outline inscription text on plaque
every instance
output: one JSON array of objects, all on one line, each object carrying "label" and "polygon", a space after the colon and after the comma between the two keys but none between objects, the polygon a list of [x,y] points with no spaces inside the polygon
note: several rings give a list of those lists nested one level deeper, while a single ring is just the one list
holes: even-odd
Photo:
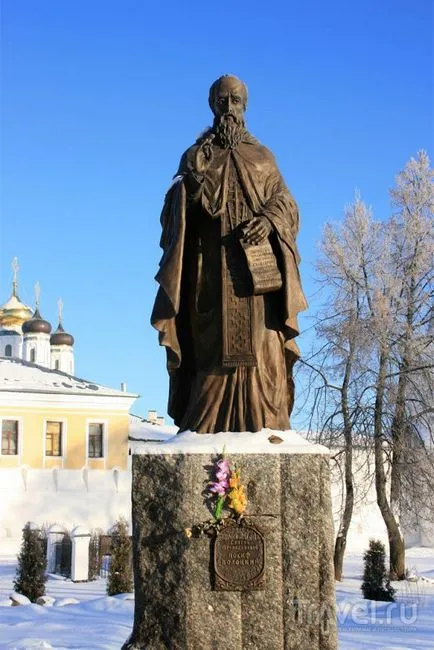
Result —
[{"label": "inscription text on plaque", "polygon": [[248,590],[259,590],[264,588],[265,552],[265,541],[263,536],[257,528],[244,521],[240,524],[232,520],[218,533],[214,543],[214,558],[215,590],[239,591]]}]

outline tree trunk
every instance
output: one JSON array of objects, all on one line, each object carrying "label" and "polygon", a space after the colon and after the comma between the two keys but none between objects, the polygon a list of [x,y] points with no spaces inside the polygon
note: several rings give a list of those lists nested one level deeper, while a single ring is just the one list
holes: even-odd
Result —
[{"label": "tree trunk", "polygon": [[403,365],[399,376],[395,410],[391,427],[392,453],[391,480],[390,502],[392,511],[396,519],[400,520],[402,494],[402,477],[404,457],[405,429],[406,423],[405,408],[406,370],[406,365]]},{"label": "tree trunk", "polygon": [[[404,346],[400,370],[394,416],[391,427],[392,447],[391,487],[390,502],[392,512],[399,525],[402,503],[402,488],[403,465],[405,461],[406,415],[406,397],[410,359],[410,343],[413,335],[414,301],[415,282],[411,277],[409,284],[409,289]],[[405,568],[404,559],[405,555],[404,540],[400,533],[400,540],[395,536],[390,544],[390,573],[398,579],[403,579],[405,575]]]},{"label": "tree trunk", "polygon": [[404,580],[406,576],[405,563],[405,546],[403,538],[398,527],[395,535],[391,537],[389,533],[390,570],[390,580]]},{"label": "tree trunk", "polygon": [[351,432],[350,434],[350,445],[346,441],[345,456],[345,505],[340,527],[335,543],[334,556],[334,562],[335,580],[342,581],[343,562],[348,532],[352,517],[354,501],[354,491],[352,469],[352,449]]},{"label": "tree trunk", "polygon": [[346,544],[346,536],[341,535],[339,532],[335,542],[334,555],[334,561],[335,581],[342,581],[343,562]]},{"label": "tree trunk", "polygon": [[[395,409],[391,430],[392,436],[393,450],[391,480],[391,505],[394,512],[399,512],[402,498],[402,464],[404,461],[404,449],[406,434],[406,408],[407,388],[410,365],[413,361],[411,351],[412,347],[411,345],[414,335],[414,325],[416,298],[415,294],[416,290],[416,284],[414,276],[414,264],[411,264],[407,272],[410,277],[408,282],[407,301],[406,326],[403,344],[402,360],[399,369],[399,373],[398,388]],[[417,255],[417,250],[418,246],[416,245],[413,257],[414,260]]]},{"label": "tree trunk", "polygon": [[352,517],[354,501],[353,470],[352,467],[352,423],[350,417],[348,401],[348,389],[351,376],[352,364],[355,351],[355,346],[354,341],[350,338],[349,345],[349,352],[345,367],[344,378],[341,393],[341,401],[344,429],[345,451],[345,505],[340,527],[335,543],[334,560],[335,580],[342,581],[343,562],[348,532]]},{"label": "tree trunk", "polygon": [[398,523],[395,518],[387,498],[386,480],[386,476],[384,464],[382,428],[383,424],[383,408],[386,379],[386,366],[387,356],[384,350],[380,353],[378,377],[377,380],[374,419],[374,440],[375,462],[375,475],[377,502],[387,529],[389,542],[390,570],[390,575],[392,579],[405,579],[405,552],[404,541],[402,537]]}]

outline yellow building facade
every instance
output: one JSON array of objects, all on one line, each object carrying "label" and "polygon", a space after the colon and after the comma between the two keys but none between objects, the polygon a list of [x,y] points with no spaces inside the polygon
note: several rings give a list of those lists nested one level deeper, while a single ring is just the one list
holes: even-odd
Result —
[{"label": "yellow building facade", "polygon": [[[51,469],[56,467],[60,469],[110,469],[117,467],[122,470],[127,469],[128,457],[129,409],[135,398],[123,394],[117,405],[112,399],[96,399],[94,404],[83,403],[80,395],[70,395],[68,400],[50,396],[50,405],[42,394],[32,394],[30,403],[25,404],[28,394],[18,391],[5,391],[0,389],[0,420],[2,435],[2,446],[0,456],[0,469],[11,468],[18,468],[25,465],[33,469]],[[15,363],[0,360],[0,381],[3,373],[9,373],[9,368],[4,363]]]},{"label": "yellow building facade", "polygon": [[127,469],[128,455],[129,411],[137,395],[106,387],[74,376],[74,338],[64,330],[62,323],[62,305],[59,306],[59,323],[56,331],[52,333],[50,323],[43,319],[39,311],[39,289],[37,289],[35,310],[21,302],[18,295],[18,264],[16,258],[12,265],[14,273],[11,296],[0,308],[0,428],[1,434],[0,469],[18,468],[24,465],[34,469],[111,469],[115,467],[121,470]]},{"label": "yellow building facade", "polygon": [[50,323],[42,318],[39,309],[39,290],[36,286],[36,308],[32,309],[21,301],[18,294],[18,263],[14,260],[12,290],[10,297],[0,308],[0,552],[17,552],[21,541],[22,529],[27,521],[37,522],[38,526],[55,524],[69,530],[78,525],[106,530],[120,517],[130,518],[131,472],[129,468],[129,436],[131,424],[130,410],[138,395],[126,392],[124,384],[119,391],[75,376],[74,339],[64,328],[62,321],[62,303],[58,304],[59,318],[57,329],[53,331]]}]

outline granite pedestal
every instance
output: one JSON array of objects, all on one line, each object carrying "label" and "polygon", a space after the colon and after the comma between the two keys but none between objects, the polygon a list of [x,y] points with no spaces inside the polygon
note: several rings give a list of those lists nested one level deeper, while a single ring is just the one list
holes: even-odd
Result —
[{"label": "granite pedestal", "polygon": [[[149,650],[333,650],[337,648],[333,562],[333,531],[327,449],[307,442],[293,431],[275,432],[265,430],[257,433],[203,435],[187,433],[166,442],[143,444],[143,453],[133,455],[132,503],[133,507],[133,544],[135,587],[135,614],[133,633],[123,648]],[[247,490],[248,501],[245,518],[263,533],[266,546],[264,589],[257,591],[217,591],[213,589],[212,542],[208,537],[187,537],[185,530],[210,519],[211,515],[204,494],[210,477],[209,470],[224,447],[230,461],[240,466],[242,481]],[[283,440],[276,444],[269,441],[273,434]]]}]

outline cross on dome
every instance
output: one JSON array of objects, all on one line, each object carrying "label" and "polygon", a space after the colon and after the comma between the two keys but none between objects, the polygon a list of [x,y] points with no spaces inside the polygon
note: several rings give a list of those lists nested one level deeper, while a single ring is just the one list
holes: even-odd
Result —
[{"label": "cross on dome", "polygon": [[37,281],[34,287],[35,299],[35,304],[36,310],[39,310],[40,304],[40,296],[41,290],[39,281]]},{"label": "cross on dome", "polygon": [[18,272],[20,268],[18,262],[18,258],[14,257],[11,264],[12,269],[13,273],[13,296],[17,297],[18,276]]}]

